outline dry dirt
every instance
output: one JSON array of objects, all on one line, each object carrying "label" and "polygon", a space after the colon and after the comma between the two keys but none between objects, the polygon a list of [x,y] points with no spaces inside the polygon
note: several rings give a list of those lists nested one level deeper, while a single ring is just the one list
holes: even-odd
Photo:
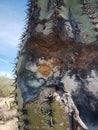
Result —
[{"label": "dry dirt", "polygon": [[18,121],[16,117],[17,113],[16,105],[15,105],[14,101],[14,97],[12,96],[10,97],[0,97],[0,130],[18,130]]}]

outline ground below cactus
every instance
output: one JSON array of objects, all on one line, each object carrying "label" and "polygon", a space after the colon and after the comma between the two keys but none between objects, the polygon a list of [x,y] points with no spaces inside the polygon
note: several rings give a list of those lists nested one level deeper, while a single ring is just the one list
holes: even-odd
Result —
[{"label": "ground below cactus", "polygon": [[14,96],[15,94],[14,90],[15,92],[15,87],[13,85],[14,80],[12,80],[4,76],[0,76],[0,130],[18,130],[17,118],[16,117],[17,112],[17,108],[15,104],[15,100]]},{"label": "ground below cactus", "polygon": [[16,107],[14,103],[14,97],[7,96],[9,97],[0,97],[0,130],[18,130],[17,121],[16,115],[17,113]]}]

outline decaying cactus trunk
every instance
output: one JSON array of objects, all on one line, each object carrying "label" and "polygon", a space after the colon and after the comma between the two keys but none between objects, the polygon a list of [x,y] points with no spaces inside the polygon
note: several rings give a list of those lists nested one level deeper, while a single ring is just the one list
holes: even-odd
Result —
[{"label": "decaying cactus trunk", "polygon": [[94,130],[98,130],[98,98],[97,94],[98,90],[98,74],[97,70],[98,62],[98,41],[97,43],[98,37],[98,0],[29,0],[28,18],[26,30],[22,38],[17,66],[17,97],[19,109],[20,116],[19,117],[19,129],[22,130],[68,130],[87,130],[85,129]]}]

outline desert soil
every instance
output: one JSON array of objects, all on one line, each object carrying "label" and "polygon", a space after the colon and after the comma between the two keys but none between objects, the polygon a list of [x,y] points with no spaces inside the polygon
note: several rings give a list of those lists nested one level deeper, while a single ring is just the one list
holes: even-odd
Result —
[{"label": "desert soil", "polygon": [[8,97],[0,97],[0,130],[18,130],[18,126],[17,113],[17,108],[14,102],[14,96],[10,96]]}]

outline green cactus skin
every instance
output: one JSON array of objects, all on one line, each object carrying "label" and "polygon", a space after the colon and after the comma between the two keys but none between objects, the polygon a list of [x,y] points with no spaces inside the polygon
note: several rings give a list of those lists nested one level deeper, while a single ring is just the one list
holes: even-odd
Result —
[{"label": "green cactus skin", "polygon": [[[91,125],[88,119],[92,117],[94,118],[97,113],[97,107],[98,109],[97,100],[97,91],[93,91],[92,87],[90,86],[96,76],[98,71],[98,53],[97,55],[98,47],[98,42],[97,44],[98,36],[98,0],[29,0],[28,3],[29,9],[28,7],[27,24],[26,29],[22,37],[22,41],[20,47],[20,51],[18,55],[17,68],[17,97],[19,109],[19,130],[63,130],[67,129],[72,130],[85,130],[87,129],[80,117],[83,119],[88,126],[93,126],[88,130],[97,130],[98,128],[95,122],[94,128],[92,123]],[[42,103],[46,98],[40,95],[45,89],[47,98],[49,96],[46,89],[51,86],[51,88],[57,87],[53,91],[57,93],[58,87],[65,95],[67,91],[71,95],[70,98],[74,102],[68,102],[67,108],[70,110],[68,111],[65,110],[65,105],[63,108],[59,101],[54,100],[50,103],[48,102]],[[77,108],[83,113],[79,116]],[[88,118],[84,115],[87,111]],[[49,115],[50,109],[53,113]],[[96,88],[94,90],[97,90],[95,85],[92,86]],[[92,100],[92,104],[90,103]],[[86,119],[88,122],[86,123]],[[85,107],[87,110],[86,112]]]},{"label": "green cactus skin", "polygon": [[[60,130],[69,129],[70,125],[69,124],[69,119],[68,114],[65,110],[65,107],[64,106],[60,106],[60,103],[54,99],[51,100],[52,99],[48,100],[50,99],[46,98],[43,99],[40,94],[39,98],[32,102],[30,102],[26,104],[23,106],[21,106],[21,102],[22,103],[19,99],[18,102],[20,102],[18,105],[20,109],[19,108],[21,117],[19,120],[20,122],[19,121],[19,126],[20,130],[26,130],[24,129],[33,130],[38,130],[36,129],[43,130]],[[43,93],[45,92],[42,92],[43,96],[44,95]],[[18,94],[19,96],[19,92],[18,90]],[[50,100],[52,101],[50,103]]]},{"label": "green cactus skin", "polygon": [[[63,39],[65,40],[68,39],[74,39],[76,42],[89,43],[93,42],[97,40],[97,24],[98,20],[97,15],[97,8],[98,4],[97,0],[75,0],[69,1],[71,0],[40,0],[34,1],[36,0],[30,0],[29,3],[30,8],[27,10],[29,10],[28,15],[28,21],[26,34],[24,34],[25,38],[24,39],[24,43],[26,38],[32,35],[37,34],[37,35],[39,34],[46,35],[46,36],[54,32],[55,31],[59,32],[59,36]],[[59,27],[62,26],[61,28]]]}]

